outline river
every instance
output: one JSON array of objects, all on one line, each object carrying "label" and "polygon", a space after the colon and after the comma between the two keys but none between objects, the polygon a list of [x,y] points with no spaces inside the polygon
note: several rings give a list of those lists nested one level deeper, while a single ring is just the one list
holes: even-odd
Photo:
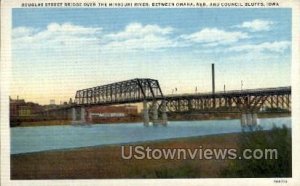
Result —
[{"label": "river", "polygon": [[[15,154],[33,152],[61,149],[95,146],[111,144],[120,144],[147,141],[186,137],[199,136],[227,133],[241,132],[240,120],[216,120],[194,121],[170,121],[166,127],[162,126],[153,127],[155,126],[144,127],[142,123],[110,124],[100,124],[73,126],[69,125],[61,126],[49,126],[27,127],[17,127],[11,128],[11,154]],[[259,125],[265,130],[269,130],[275,125],[279,127],[285,125],[289,128],[291,128],[291,117],[282,117],[280,118],[272,118],[258,119]]]}]

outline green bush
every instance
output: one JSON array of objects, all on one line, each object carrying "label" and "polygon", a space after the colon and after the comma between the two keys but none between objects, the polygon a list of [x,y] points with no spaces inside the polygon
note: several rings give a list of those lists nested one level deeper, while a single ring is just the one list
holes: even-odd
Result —
[{"label": "green bush", "polygon": [[251,149],[252,151],[256,149],[277,149],[278,154],[277,159],[262,159],[258,160],[254,159],[245,160],[232,160],[228,168],[222,171],[222,175],[225,177],[292,177],[292,151],[291,136],[291,132],[285,125],[281,128],[275,127],[270,131],[265,131],[258,129],[252,132],[243,132],[243,135],[241,135],[239,143],[240,152],[239,156],[242,156],[242,150],[247,149]]}]

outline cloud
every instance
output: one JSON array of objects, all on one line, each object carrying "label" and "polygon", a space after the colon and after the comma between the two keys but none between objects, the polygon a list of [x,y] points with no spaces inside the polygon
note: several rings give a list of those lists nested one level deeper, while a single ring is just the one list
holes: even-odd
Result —
[{"label": "cloud", "polygon": [[43,30],[39,30],[34,28],[26,27],[20,27],[14,28],[12,32],[13,40],[13,49],[28,49],[29,47],[38,48],[58,48],[67,46],[72,47],[76,45],[85,45],[91,42],[96,42],[97,38],[100,34],[103,28],[95,27],[85,27],[76,25],[69,23],[57,24],[59,23],[52,23],[47,26],[47,28]]},{"label": "cloud", "polygon": [[143,25],[139,23],[132,23],[127,25],[124,30],[116,33],[111,33],[104,36],[104,39],[107,43],[103,46],[103,50],[121,49],[122,50],[137,50],[141,49],[143,50],[147,49],[152,50],[170,47],[174,47],[177,43],[168,36],[173,32],[173,27],[161,27],[157,25]]},{"label": "cloud", "polygon": [[283,52],[290,47],[291,43],[288,41],[276,41],[274,42],[266,42],[259,44],[253,44],[230,47],[228,50],[230,51],[241,52],[264,52],[262,51],[277,52],[281,53]]},{"label": "cloud", "polygon": [[175,43],[171,40],[167,38],[155,36],[156,35],[148,35],[141,38],[137,38],[129,39],[121,41],[112,41],[106,44],[102,47],[100,47],[104,50],[119,50],[119,52],[126,50],[128,51],[129,50],[153,50],[171,47],[175,46]]},{"label": "cloud", "polygon": [[165,27],[163,28],[157,25],[147,25],[143,26],[142,24],[138,23],[131,23],[125,27],[124,31],[123,31],[116,33],[108,34],[107,37],[116,40],[123,40],[137,38],[141,38],[145,37],[149,35],[159,35],[161,36],[169,34],[173,31],[173,28],[171,27]]},{"label": "cloud", "polygon": [[12,32],[13,40],[13,50],[20,52],[28,56],[27,52],[38,53],[49,56],[56,54],[60,56],[63,51],[67,55],[74,55],[74,53],[79,56],[83,51],[87,52],[92,51],[99,54],[99,52],[112,53],[118,53],[132,51],[151,51],[162,50],[167,48],[184,47],[192,47],[197,44],[205,47],[211,51],[216,53],[219,49],[223,51],[223,46],[227,47],[226,51],[231,51],[238,52],[255,50],[256,51],[282,52],[290,46],[290,41],[282,41],[266,42],[256,45],[252,44],[236,46],[242,41],[251,37],[248,33],[237,31],[228,31],[216,28],[206,28],[194,33],[183,35],[176,35],[174,28],[167,26],[164,27],[159,25],[153,24],[130,23],[122,30],[114,32],[108,32],[99,27],[89,27],[67,23],[50,23],[45,29],[41,29],[26,27],[20,27],[14,28]]},{"label": "cloud", "polygon": [[266,20],[256,19],[255,20],[244,22],[242,24],[234,26],[235,27],[239,28],[243,28],[248,29],[253,32],[260,31],[268,31],[272,28],[271,27],[274,23],[274,22]]},{"label": "cloud", "polygon": [[213,47],[211,46],[226,45],[231,44],[243,39],[249,38],[249,36],[247,33],[239,32],[230,32],[222,30],[215,28],[205,28],[197,32],[193,33],[189,35],[182,35],[181,37],[186,40],[190,42],[197,43],[201,43],[205,45],[203,46]]},{"label": "cloud", "polygon": [[81,34],[95,34],[101,31],[102,29],[103,28],[93,27],[86,27],[70,24],[72,23],[57,24],[59,23],[52,23],[47,26],[47,31],[54,33],[65,33],[78,35]]},{"label": "cloud", "polygon": [[25,27],[18,27],[14,29],[13,29],[12,33],[12,37],[15,38],[29,37],[30,36],[34,34],[37,30],[37,29]]},{"label": "cloud", "polygon": [[173,27],[161,27],[158,25],[143,25],[139,23],[132,23],[127,25],[123,30],[114,33],[110,32],[104,32],[102,28],[98,27],[86,27],[69,23],[65,23],[61,24],[57,23],[51,23],[43,30],[39,30],[27,27],[18,27],[13,29],[13,49],[28,49],[29,46],[36,50],[41,49],[45,50],[50,49],[61,51],[62,50],[78,50],[83,47],[85,49],[92,48],[95,50],[110,52],[136,50],[154,50],[177,46],[177,42],[169,36],[173,31]]}]

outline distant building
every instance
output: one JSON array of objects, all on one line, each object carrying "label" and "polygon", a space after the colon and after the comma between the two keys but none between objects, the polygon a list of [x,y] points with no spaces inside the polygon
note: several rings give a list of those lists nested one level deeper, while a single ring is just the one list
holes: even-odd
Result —
[{"label": "distant building", "polygon": [[19,107],[19,111],[18,116],[22,117],[26,117],[31,116],[32,112],[31,111],[31,107],[27,105],[24,105]]},{"label": "distant building", "polygon": [[13,124],[11,123],[16,123],[17,120],[18,122],[25,121],[32,121],[37,119],[37,115],[38,113],[43,111],[44,109],[42,106],[36,103],[30,102],[25,102],[25,100],[23,99],[19,99],[17,96],[17,99],[11,99],[10,97],[10,121],[12,126]]},{"label": "distant building", "polygon": [[73,102],[71,97],[69,100],[69,104],[72,104]]},{"label": "distant building", "polygon": [[102,123],[121,122],[125,122],[136,121],[138,117],[139,119],[137,106],[95,106],[97,107],[88,108],[87,111],[87,121],[94,123]]},{"label": "distant building", "polygon": [[10,97],[10,116],[19,116],[19,111],[22,105],[23,106],[25,105],[25,103],[24,99],[11,99]]},{"label": "distant building", "polygon": [[53,99],[50,100],[50,105],[55,105],[55,100]]}]

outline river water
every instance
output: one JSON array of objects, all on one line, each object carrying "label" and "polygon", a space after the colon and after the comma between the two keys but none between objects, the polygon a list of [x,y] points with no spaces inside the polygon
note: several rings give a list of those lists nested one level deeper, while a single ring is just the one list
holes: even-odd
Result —
[{"label": "river water", "polygon": [[[51,126],[29,127],[17,127],[11,128],[11,154],[15,154],[60,149],[67,149],[72,148],[94,146],[112,144],[120,144],[133,142],[152,141],[156,140],[176,138],[198,136],[227,133],[241,132],[240,120],[208,120],[206,121],[170,121],[166,127],[162,126],[153,127],[155,126],[144,127],[142,123],[128,124],[101,124],[73,126],[69,125],[63,126]],[[281,118],[273,118],[259,119],[258,121],[259,125],[263,127],[264,130],[269,130],[275,125],[279,127],[286,125],[289,129],[291,126],[291,117],[283,117]]]}]

